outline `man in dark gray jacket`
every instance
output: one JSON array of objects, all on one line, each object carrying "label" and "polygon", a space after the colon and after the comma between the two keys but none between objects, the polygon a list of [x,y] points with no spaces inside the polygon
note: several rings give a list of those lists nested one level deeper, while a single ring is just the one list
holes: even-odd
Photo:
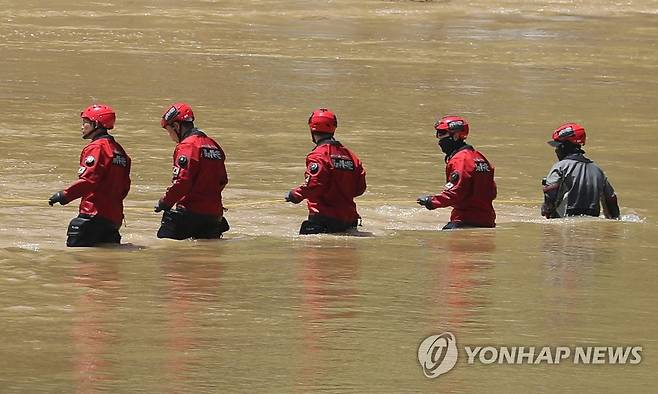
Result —
[{"label": "man in dark gray jacket", "polygon": [[541,209],[542,216],[549,218],[555,218],[585,215],[599,217],[602,205],[604,216],[609,219],[620,219],[620,213],[616,194],[604,173],[594,162],[584,156],[584,151],[580,148],[585,145],[586,135],[583,127],[575,123],[566,123],[557,128],[553,133],[552,138],[548,143],[554,147],[559,161],[553,165],[543,182],[544,202]]}]

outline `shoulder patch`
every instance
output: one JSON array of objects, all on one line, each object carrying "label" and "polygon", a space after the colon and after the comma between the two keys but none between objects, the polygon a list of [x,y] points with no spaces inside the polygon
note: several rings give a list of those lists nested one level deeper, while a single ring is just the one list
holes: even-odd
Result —
[{"label": "shoulder patch", "polygon": [[310,174],[314,175],[318,173],[320,167],[318,163],[314,162],[312,162],[311,164],[310,162],[308,169]]},{"label": "shoulder patch", "polygon": [[127,167],[128,163],[127,158],[121,154],[119,153],[115,153],[115,155],[112,160],[112,164],[115,165],[123,167]]},{"label": "shoulder patch", "polygon": [[79,176],[80,176],[86,171],[86,167],[82,166],[80,168],[79,166],[78,173],[77,171],[78,175]]},{"label": "shoulder patch", "polygon": [[490,167],[488,162],[481,160],[476,160],[475,163],[475,171],[478,172],[490,172]]},{"label": "shoulder patch", "polygon": [[458,172],[457,171],[450,173],[449,179],[450,183],[455,184],[458,182],[459,178],[460,177]]},{"label": "shoulder patch", "polygon": [[349,158],[341,157],[333,157],[332,155],[332,163],[334,168],[338,170],[354,171],[355,167],[355,165],[353,161]]},{"label": "shoulder patch", "polygon": [[188,160],[186,156],[184,155],[182,155],[178,157],[177,163],[180,168],[186,168],[188,163]]},{"label": "shoulder patch", "polygon": [[84,161],[85,165],[89,167],[93,166],[95,162],[95,158],[91,155],[90,155],[86,157]]},{"label": "shoulder patch", "polygon": [[201,157],[205,159],[216,160],[223,160],[223,156],[220,150],[215,148],[207,147],[203,147],[201,150]]}]

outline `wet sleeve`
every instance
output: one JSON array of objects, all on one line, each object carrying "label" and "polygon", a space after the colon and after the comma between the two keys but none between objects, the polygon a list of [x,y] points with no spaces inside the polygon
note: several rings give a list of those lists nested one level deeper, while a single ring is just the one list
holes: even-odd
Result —
[{"label": "wet sleeve", "polygon": [[459,158],[450,161],[447,166],[447,182],[444,187],[444,190],[441,194],[433,196],[431,200],[433,206],[437,208],[453,206],[464,200],[470,195],[472,188],[472,176],[473,166],[469,166],[466,160]]},{"label": "wet sleeve", "polygon": [[126,198],[130,189],[131,182],[130,177],[130,159],[128,159],[128,165],[126,169],[127,172],[126,175],[125,181],[123,185],[123,192],[121,195],[122,198]]},{"label": "wet sleeve", "polygon": [[225,165],[226,156],[225,153],[221,147],[219,147],[219,149],[221,153],[223,159],[221,160],[220,169],[220,192],[223,191],[223,190],[228,183],[228,178],[227,171]]},{"label": "wet sleeve", "polygon": [[97,188],[99,183],[103,178],[108,167],[108,156],[104,154],[100,145],[94,145],[84,149],[80,157],[80,166],[78,170],[78,180],[64,190],[64,195],[67,200],[71,201],[84,196],[92,192]]},{"label": "wet sleeve", "polygon": [[492,180],[493,187],[492,190],[492,200],[495,200],[497,197],[497,185],[495,181],[496,180]]},{"label": "wet sleeve", "polygon": [[606,177],[604,185],[603,194],[601,200],[604,216],[609,219],[620,219],[620,209],[619,209],[617,196],[613,187]]},{"label": "wet sleeve", "polygon": [[128,159],[127,172],[125,179],[126,178],[124,186],[123,198],[124,198],[128,195],[131,185],[130,170],[131,172],[131,161],[126,154],[126,158]]},{"label": "wet sleeve", "polygon": [[558,196],[559,189],[563,180],[562,177],[563,173],[559,166],[559,161],[550,170],[542,185],[542,189],[544,197],[544,201],[541,208],[541,215],[547,218],[558,217],[555,212]]},{"label": "wet sleeve", "polygon": [[292,190],[293,195],[300,201],[309,198],[313,199],[319,197],[329,183],[331,167],[323,160],[321,156],[318,155],[308,156],[306,162],[306,168],[304,176],[304,182],[296,188]]},{"label": "wet sleeve", "polygon": [[362,163],[359,161],[359,165],[357,169],[356,170],[357,181],[355,191],[355,197],[362,195],[366,190],[367,187],[366,182],[366,172],[364,167]]},{"label": "wet sleeve", "polygon": [[166,206],[173,206],[190,191],[197,176],[199,166],[198,155],[194,154],[196,148],[192,145],[179,145],[174,154],[173,163],[172,180],[172,184],[167,190],[162,200]]}]

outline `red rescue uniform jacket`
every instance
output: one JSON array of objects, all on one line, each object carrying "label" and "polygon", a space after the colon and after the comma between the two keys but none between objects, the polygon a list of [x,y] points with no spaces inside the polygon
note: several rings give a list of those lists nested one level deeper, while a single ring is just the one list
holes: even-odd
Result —
[{"label": "red rescue uniform jacket", "polygon": [[360,218],[354,202],[354,198],[363,194],[366,189],[366,172],[361,162],[354,152],[345,147],[339,142],[333,139],[326,139],[318,142],[317,146],[306,156],[306,163],[305,180],[303,184],[292,190],[293,196],[299,201],[307,199],[309,215],[318,215],[335,219],[351,224]]},{"label": "red rescue uniform jacket", "polygon": [[447,183],[442,193],[432,197],[431,202],[435,208],[453,206],[450,222],[461,222],[482,227],[494,227],[496,215],[492,203],[497,194],[497,188],[494,179],[494,166],[479,152],[469,145],[465,145],[447,159],[446,170],[446,177]]},{"label": "red rescue uniform jacket", "polygon": [[103,134],[94,138],[82,151],[80,157],[80,167],[78,171],[79,180],[64,190],[64,196],[68,202],[82,197],[79,208],[79,213],[93,216],[97,215],[112,222],[119,228],[124,217],[123,210],[123,201],[129,191],[131,182],[130,177],[131,160],[122,147],[113,137],[107,134]]},{"label": "red rescue uniform jacket", "polygon": [[162,199],[165,205],[170,206],[176,205],[178,209],[183,209],[195,213],[215,216],[219,217],[223,216],[223,209],[221,192],[228,182],[228,178],[225,166],[225,154],[219,144],[198,129],[194,129],[177,144],[173,154],[173,171],[172,184],[167,190]]}]

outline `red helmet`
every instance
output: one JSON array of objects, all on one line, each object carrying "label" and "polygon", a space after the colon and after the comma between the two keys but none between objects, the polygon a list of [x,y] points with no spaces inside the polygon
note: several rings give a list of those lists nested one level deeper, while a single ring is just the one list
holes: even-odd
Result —
[{"label": "red helmet", "polygon": [[314,111],[309,118],[308,123],[311,131],[314,132],[330,133],[334,133],[337,126],[337,118],[335,114],[331,111],[325,108],[321,108]]},{"label": "red helmet", "polygon": [[191,106],[186,103],[178,102],[173,104],[164,112],[162,116],[161,123],[162,128],[164,128],[168,125],[170,125],[174,122],[193,122],[195,118]]},{"label": "red helmet", "polygon": [[106,129],[113,129],[115,123],[116,117],[114,110],[110,107],[106,105],[100,104],[95,104],[88,107],[80,114],[81,118],[86,118],[97,123],[100,126]]},{"label": "red helmet", "polygon": [[455,116],[443,116],[439,121],[435,123],[436,137],[439,138],[443,138],[447,134],[452,135],[456,135],[460,139],[464,140],[468,136],[469,130],[469,126],[466,120],[461,117]]},{"label": "red helmet", "polygon": [[565,123],[554,130],[551,141],[548,141],[548,144],[555,147],[559,146],[562,142],[569,142],[578,145],[585,145],[586,139],[586,133],[584,128],[580,125],[576,123]]}]

